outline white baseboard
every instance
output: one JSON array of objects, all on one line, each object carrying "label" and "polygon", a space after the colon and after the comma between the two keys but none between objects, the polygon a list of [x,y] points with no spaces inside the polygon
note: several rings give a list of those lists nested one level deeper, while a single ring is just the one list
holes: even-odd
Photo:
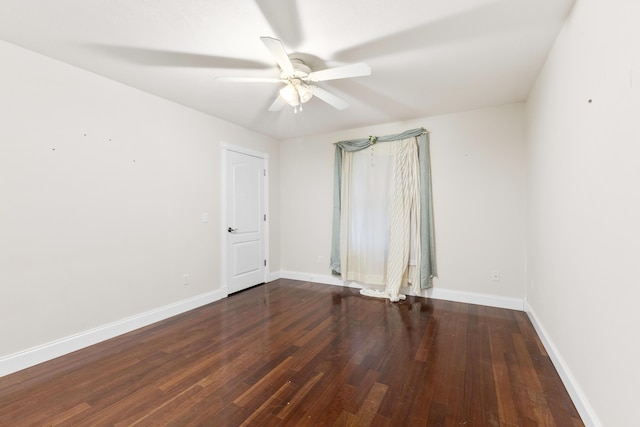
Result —
[{"label": "white baseboard", "polygon": [[[89,330],[42,345],[6,356],[0,358],[0,377],[7,375],[115,337],[227,297],[226,291],[220,289],[161,307]],[[429,289],[419,296],[452,301],[525,311],[530,319],[579,413],[587,427],[601,427],[602,425],[581,389],[577,384],[567,365],[536,316],[535,312],[526,300],[492,295],[488,295],[441,289]],[[362,288],[357,283],[351,282],[345,284],[341,279],[335,276],[286,271],[278,271],[267,274],[267,283],[280,278],[347,287]]]},{"label": "white baseboard", "polygon": [[602,425],[585,395],[572,374],[571,371],[547,333],[544,327],[536,315],[534,310],[525,299],[524,305],[524,309],[532,323],[561,379],[566,388],[586,427],[601,427]]},{"label": "white baseboard", "polygon": [[227,297],[225,290],[216,290],[158,308],[95,328],[42,345],[12,354],[0,358],[0,377],[70,353],[154,323]]},{"label": "white baseboard", "polygon": [[290,271],[279,271],[279,278],[294,280],[305,281],[314,283],[331,284],[329,285],[347,286],[340,278],[336,276],[316,274],[307,273]]},{"label": "white baseboard", "polygon": [[437,288],[432,288],[424,291],[416,295],[430,298],[480,305],[522,311],[524,310],[523,299],[490,294],[484,294]]},{"label": "white baseboard", "polygon": [[[437,288],[433,288],[416,293],[403,289],[403,293],[422,297],[473,304],[482,305],[500,308],[504,308],[522,311],[524,310],[523,299],[487,294],[482,294]],[[343,286],[358,288],[362,288],[362,285],[354,282],[345,282],[337,276],[325,275],[316,275],[307,273],[288,271],[281,271],[279,275],[280,278]]]},{"label": "white baseboard", "polygon": [[278,271],[276,272],[268,272],[266,276],[266,283],[276,280],[280,278],[280,272]]}]

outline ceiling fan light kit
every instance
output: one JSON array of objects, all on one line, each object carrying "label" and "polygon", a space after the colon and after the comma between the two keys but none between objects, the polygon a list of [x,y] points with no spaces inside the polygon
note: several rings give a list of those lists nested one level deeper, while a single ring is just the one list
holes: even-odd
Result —
[{"label": "ceiling fan light kit", "polygon": [[310,87],[305,84],[299,79],[291,79],[286,86],[279,90],[279,94],[290,106],[294,107],[294,114],[302,110],[302,104],[308,102],[313,97],[313,93]]},{"label": "ceiling fan light kit", "polygon": [[295,58],[290,58],[280,40],[269,37],[261,37],[261,40],[273,56],[281,71],[280,78],[230,77],[215,78],[219,81],[236,82],[268,82],[285,83],[284,87],[279,90],[279,95],[268,111],[279,111],[285,103],[293,107],[295,113],[302,110],[302,105],[310,100],[314,95],[318,98],[337,109],[342,110],[350,104],[327,90],[308,83],[371,75],[371,68],[365,63],[352,64],[313,72],[302,60]]}]

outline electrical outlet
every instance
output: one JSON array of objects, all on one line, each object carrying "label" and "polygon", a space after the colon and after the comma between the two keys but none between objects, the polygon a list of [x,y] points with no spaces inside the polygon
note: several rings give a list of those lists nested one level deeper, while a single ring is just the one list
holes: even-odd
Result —
[{"label": "electrical outlet", "polygon": [[492,271],[490,276],[491,280],[495,282],[501,281],[500,280],[500,272],[496,271]]},{"label": "electrical outlet", "polygon": [[187,273],[183,274],[183,285],[188,285],[190,283],[189,280],[189,275],[190,274]]},{"label": "electrical outlet", "polygon": [[318,264],[324,264],[325,262],[325,257],[323,256],[318,256],[317,261]]}]

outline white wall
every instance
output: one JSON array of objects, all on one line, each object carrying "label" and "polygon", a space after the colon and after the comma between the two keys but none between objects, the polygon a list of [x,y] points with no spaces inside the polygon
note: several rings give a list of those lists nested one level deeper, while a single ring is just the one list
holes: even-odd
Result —
[{"label": "white wall", "polygon": [[[0,358],[157,308],[220,289],[220,192],[219,183],[220,141],[239,145],[270,154],[271,267],[279,271],[279,148],[276,141],[184,107],[0,41],[0,245]],[[190,273],[191,285],[182,285],[182,273]],[[200,222],[204,212],[209,213],[209,224]]]},{"label": "white wall", "polygon": [[[494,295],[523,301],[525,289],[525,236],[526,224],[524,110],[523,103],[499,107],[433,117],[342,132],[288,140],[281,143],[281,171],[282,267],[284,271],[327,277],[330,273],[328,262],[330,253],[334,142],[341,140],[391,134],[418,127],[424,127],[430,131],[438,265],[439,277],[434,284],[437,290]],[[501,272],[501,279],[498,283],[490,280],[491,271]]]},{"label": "white wall", "polygon": [[629,1],[578,0],[560,35],[527,103],[529,189],[528,302],[534,315],[575,385],[575,395],[583,399],[583,413],[594,425],[617,426],[637,424],[637,388],[640,381],[640,349],[636,328],[640,323],[638,273],[640,254],[640,47],[640,3]]}]

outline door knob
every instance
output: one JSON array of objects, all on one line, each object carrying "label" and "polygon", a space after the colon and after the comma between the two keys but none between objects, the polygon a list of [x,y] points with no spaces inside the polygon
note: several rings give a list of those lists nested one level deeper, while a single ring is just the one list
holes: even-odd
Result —
[{"label": "door knob", "polygon": [[229,226],[227,231],[230,233],[236,232],[239,229],[235,229],[231,227],[230,228]]}]

